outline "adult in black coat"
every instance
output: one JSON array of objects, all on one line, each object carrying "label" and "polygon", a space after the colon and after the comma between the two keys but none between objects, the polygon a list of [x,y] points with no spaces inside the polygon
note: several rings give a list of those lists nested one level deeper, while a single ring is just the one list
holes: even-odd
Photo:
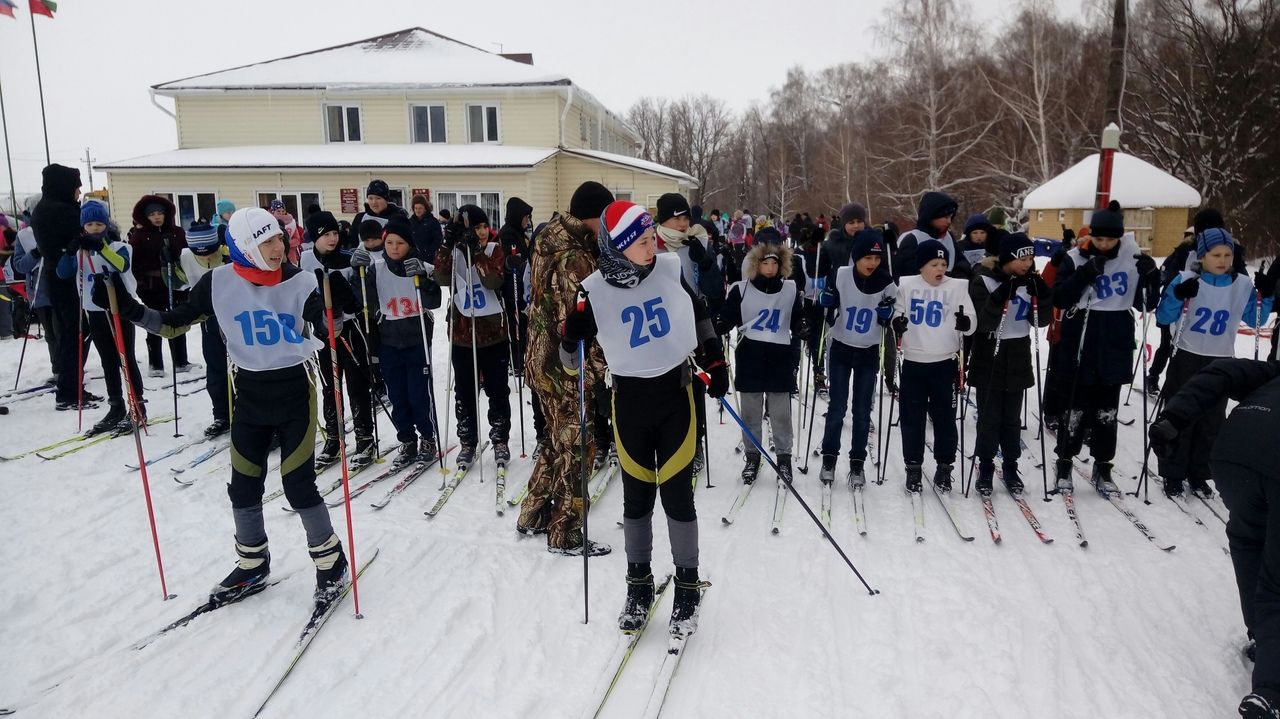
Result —
[{"label": "adult in black coat", "polygon": [[930,239],[936,239],[944,245],[953,261],[947,272],[948,276],[966,279],[972,276],[972,267],[963,254],[959,252],[949,232],[950,226],[958,209],[956,201],[943,192],[925,192],[918,205],[916,227],[898,237],[898,248],[892,264],[892,271],[895,278],[912,274],[917,266],[915,258],[918,243]]},{"label": "adult in black coat", "polygon": [[527,344],[528,320],[525,310],[523,286],[525,266],[531,258],[527,231],[532,225],[533,207],[519,197],[513,196],[507,200],[503,224],[498,231],[498,238],[507,256],[506,280],[502,287],[503,302],[507,313],[508,335],[513,342],[512,348],[517,377],[523,376],[524,350]]},{"label": "adult in black coat", "polygon": [[431,205],[423,195],[415,195],[411,202],[411,213],[409,217],[412,244],[419,257],[433,259],[436,254],[443,239],[443,235],[441,225],[433,213]]},{"label": "adult in black coat", "polygon": [[402,217],[407,219],[408,215],[404,209],[390,201],[390,190],[388,184],[383,180],[375,179],[367,186],[364,210],[356,214],[351,224],[350,232],[343,247],[347,249],[352,249],[362,246],[359,230],[361,223],[367,219],[377,220],[384,228],[388,220],[394,217]]},{"label": "adult in black coat", "polygon": [[1239,705],[1242,717],[1280,717],[1280,542],[1276,541],[1280,534],[1280,455],[1266,439],[1280,437],[1280,362],[1220,358],[1196,374],[1173,396],[1149,431],[1152,449],[1160,456],[1171,456],[1177,443],[1204,441],[1198,437],[1182,435],[1196,420],[1228,398],[1239,403],[1224,422],[1210,452],[1212,475],[1229,513],[1226,529],[1244,623],[1255,643],[1251,693]]},{"label": "adult in black coat", "polygon": [[42,287],[48,287],[58,335],[62,338],[54,371],[58,378],[55,400],[58,410],[75,409],[81,389],[81,368],[78,363],[78,344],[81,308],[76,279],[60,279],[54,270],[64,253],[76,251],[75,241],[81,234],[79,201],[81,182],[79,170],[52,163],[42,170],[42,195],[30,218],[40,255],[45,258],[39,280]]},{"label": "adult in black coat", "polygon": [[841,208],[836,226],[832,228],[826,240],[821,244],[817,259],[817,277],[825,278],[824,286],[834,286],[836,274],[839,269],[849,264],[854,235],[866,227],[867,215],[866,209],[861,204],[850,202]]}]

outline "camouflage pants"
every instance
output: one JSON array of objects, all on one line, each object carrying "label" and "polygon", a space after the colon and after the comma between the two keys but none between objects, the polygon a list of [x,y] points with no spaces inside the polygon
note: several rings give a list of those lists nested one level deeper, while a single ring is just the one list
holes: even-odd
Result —
[{"label": "camouflage pants", "polygon": [[[546,423],[545,435],[547,442],[536,462],[529,482],[527,495],[522,504],[518,525],[526,530],[548,530],[548,546],[559,548],[575,547],[581,544],[581,479],[582,463],[577,380],[566,375],[562,377],[545,377],[534,390],[542,405]],[[587,461],[591,461],[595,451],[592,412],[588,417],[586,444]],[[592,407],[594,390],[589,384],[586,390],[587,407]]]}]

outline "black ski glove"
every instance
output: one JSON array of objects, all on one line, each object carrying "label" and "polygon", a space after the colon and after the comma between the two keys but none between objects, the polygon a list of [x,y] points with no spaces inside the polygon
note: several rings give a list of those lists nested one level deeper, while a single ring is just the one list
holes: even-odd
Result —
[{"label": "black ski glove", "polygon": [[1040,274],[1032,270],[1026,276],[1028,292],[1031,296],[1038,299],[1047,298],[1052,290],[1048,284]]},{"label": "black ski glove", "polygon": [[420,279],[418,289],[421,303],[427,310],[433,310],[440,307],[443,299],[442,294],[442,290],[439,284],[430,278],[425,277]]},{"label": "black ski glove", "polygon": [[1150,282],[1152,281],[1159,282],[1159,270],[1153,258],[1143,252],[1135,256],[1138,274],[1142,277],[1144,281]]},{"label": "black ski glove", "polygon": [[720,359],[712,362],[706,369],[707,394],[718,401],[729,392],[729,378],[728,367],[724,360]]},{"label": "black ski glove", "polygon": [[505,260],[505,265],[507,269],[513,272],[518,272],[522,271],[525,265],[525,259],[519,255],[514,253],[508,255]]},{"label": "black ski glove", "polygon": [[1090,283],[1104,271],[1107,258],[1101,255],[1096,255],[1080,266],[1076,271],[1086,283]]},{"label": "black ski glove", "polygon": [[568,351],[575,351],[579,342],[586,342],[595,337],[598,331],[593,312],[587,306],[580,309],[575,308],[567,316],[561,332],[562,346]]},{"label": "black ski glove", "polygon": [[970,318],[964,314],[963,309],[959,309],[955,314],[955,329],[960,332],[968,332],[972,326],[972,322]]},{"label": "black ski glove", "polygon": [[1259,272],[1254,279],[1255,287],[1261,297],[1266,298],[1274,295],[1277,287],[1277,281],[1280,277],[1278,270],[1280,267],[1280,261],[1275,261],[1266,272]]},{"label": "black ski glove", "polygon": [[908,318],[904,315],[897,315],[891,321],[891,326],[894,333],[899,340],[908,331]]},{"label": "black ski glove", "polygon": [[95,276],[91,293],[92,303],[105,310],[110,310],[110,300],[106,283],[111,282],[114,288],[117,305],[120,316],[127,321],[134,323],[141,321],[144,313],[144,307],[129,294],[118,274],[114,273],[103,273]]},{"label": "black ski glove", "polygon": [[1167,458],[1172,456],[1175,450],[1179,429],[1166,417],[1162,417],[1150,426],[1148,433],[1151,448],[1159,458]]},{"label": "black ski glove", "polygon": [[1185,301],[1198,296],[1200,281],[1198,277],[1192,277],[1181,282],[1175,286],[1173,294],[1176,299]]}]

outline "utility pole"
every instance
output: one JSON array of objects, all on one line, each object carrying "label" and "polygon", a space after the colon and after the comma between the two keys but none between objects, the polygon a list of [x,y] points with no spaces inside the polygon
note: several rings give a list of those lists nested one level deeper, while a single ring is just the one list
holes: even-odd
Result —
[{"label": "utility pole", "polygon": [[95,187],[93,181],[93,163],[96,162],[96,158],[91,158],[90,150],[87,146],[84,159],[86,163],[88,172],[88,186],[90,191],[94,191]]}]

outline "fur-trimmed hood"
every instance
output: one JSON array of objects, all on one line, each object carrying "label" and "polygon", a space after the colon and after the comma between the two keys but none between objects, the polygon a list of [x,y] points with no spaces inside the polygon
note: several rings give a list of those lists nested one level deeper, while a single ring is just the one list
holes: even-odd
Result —
[{"label": "fur-trimmed hood", "polygon": [[745,278],[751,282],[759,276],[759,265],[766,254],[774,253],[778,255],[780,270],[779,276],[783,279],[788,279],[792,276],[794,261],[794,251],[789,247],[782,244],[756,244],[746,256],[745,261]]}]

